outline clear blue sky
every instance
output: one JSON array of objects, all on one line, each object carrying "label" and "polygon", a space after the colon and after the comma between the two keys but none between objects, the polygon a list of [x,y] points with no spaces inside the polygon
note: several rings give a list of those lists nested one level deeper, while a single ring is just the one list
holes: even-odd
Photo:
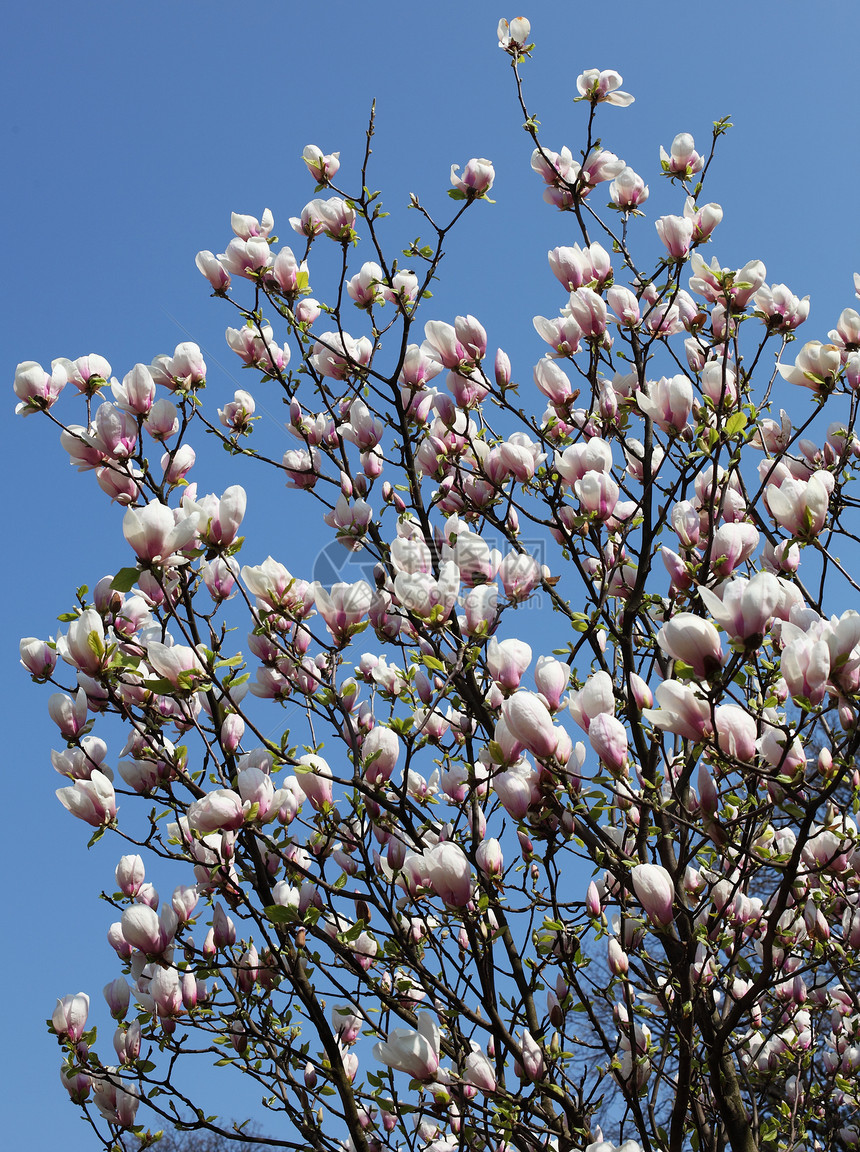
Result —
[{"label": "clear blue sky", "polygon": [[[87,856],[85,828],[59,808],[48,750],[57,744],[41,692],[16,665],[18,637],[52,633],[75,588],[127,563],[116,509],[110,509],[91,476],[74,474],[46,422],[15,419],[11,383],[16,362],[101,352],[119,375],[190,337],[206,348],[213,398],[223,402],[242,378],[222,340],[230,316],[194,268],[194,253],[227,245],[231,209],[256,215],[271,206],[281,238],[289,242],[288,221],[314,193],[299,157],[305,143],[340,151],[344,171],[355,171],[371,99],[377,97],[374,185],[383,189],[395,251],[414,238],[420,226],[403,208],[410,190],[444,210],[450,165],[485,155],[496,166],[495,206],[479,204],[449,245],[450,259],[427,319],[473,312],[514,358],[515,375],[525,380],[544,348],[530,326],[534,313],[555,314],[559,293],[546,265],[546,249],[571,241],[567,220],[542,202],[505,57],[495,45],[498,17],[529,16],[538,52],[524,70],[530,108],[541,119],[546,146],[579,148],[582,107],[572,104],[575,76],[586,67],[617,68],[637,102],[628,110],[605,108],[600,125],[606,144],[649,180],[653,195],[640,233],[654,247],[653,217],[681,210],[681,200],[658,177],[658,146],[687,130],[705,145],[713,120],[730,113],[736,126],[723,143],[706,198],[720,201],[726,214],[710,248],[726,266],[763,258],[769,277],[813,298],[806,338],[823,338],[843,307],[855,304],[851,275],[859,269],[857,124],[860,120],[856,65],[860,15],[853,0],[826,3],[614,4],[532,3],[518,12],[479,2],[298,4],[283,0],[151,0],[144,4],[36,0],[7,13],[2,45],[4,249],[2,363],[8,388],[3,427],[6,551],[2,649],[6,754],[4,928],[4,1132],[7,1145],[80,1152],[93,1146],[59,1084],[56,1045],[43,1028],[57,995],[88,989],[109,1036],[100,988],[118,972],[103,935],[112,917],[95,896],[109,882],[120,849],[108,839]],[[250,509],[247,530],[289,565],[304,508],[279,489]],[[219,490],[233,480],[213,470],[200,477],[201,491]],[[273,420],[268,434],[286,437]]]}]

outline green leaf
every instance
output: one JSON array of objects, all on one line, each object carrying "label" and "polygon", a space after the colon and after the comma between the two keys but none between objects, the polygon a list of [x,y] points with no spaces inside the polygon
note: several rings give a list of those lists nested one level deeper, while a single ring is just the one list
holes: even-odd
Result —
[{"label": "green leaf", "polygon": [[743,412],[736,412],[726,421],[725,428],[726,435],[732,436],[742,431],[747,426],[747,415]]},{"label": "green leaf", "polygon": [[126,567],[118,571],[111,581],[110,588],[117,591],[126,593],[131,591],[137,580],[140,574],[138,568]]},{"label": "green leaf", "polygon": [[274,904],[265,907],[264,911],[269,921],[275,924],[286,924],[295,921],[296,917],[296,913],[294,909],[286,906]]}]

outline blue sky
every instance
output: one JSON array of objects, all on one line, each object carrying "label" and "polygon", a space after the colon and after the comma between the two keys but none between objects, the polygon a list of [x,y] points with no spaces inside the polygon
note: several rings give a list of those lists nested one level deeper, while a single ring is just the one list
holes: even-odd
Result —
[{"label": "blue sky", "polygon": [[[119,849],[107,840],[87,855],[85,829],[59,808],[48,750],[57,746],[45,699],[16,664],[19,636],[51,634],[77,587],[127,563],[119,519],[89,475],[74,474],[46,421],[15,419],[11,383],[16,362],[101,352],[118,375],[189,338],[203,345],[210,365],[211,397],[221,403],[242,380],[222,337],[230,316],[194,268],[194,253],[227,245],[231,209],[256,215],[271,206],[282,241],[290,242],[288,222],[315,193],[299,157],[307,142],[340,152],[344,172],[355,173],[371,100],[378,99],[373,178],[388,208],[392,250],[404,247],[421,229],[404,207],[410,190],[444,213],[450,164],[485,155],[496,167],[495,205],[478,204],[448,245],[449,259],[426,318],[473,313],[508,351],[522,380],[544,350],[530,323],[534,313],[554,314],[560,303],[545,251],[572,241],[567,220],[542,202],[506,59],[496,46],[496,20],[521,14],[481,2],[410,5],[385,0],[365,10],[338,0],[307,6],[276,0],[61,4],[44,0],[9,12],[0,54],[6,178],[0,190],[9,233],[4,243],[2,363],[9,387],[3,424],[6,551],[3,626],[7,801],[4,971],[7,1139],[33,1148],[82,1152],[93,1145],[58,1083],[56,1045],[43,1028],[57,995],[87,989],[96,1001],[117,970],[103,935],[112,917],[96,896],[109,883]],[[685,130],[704,146],[713,120],[730,113],[735,125],[720,149],[706,196],[721,203],[726,213],[708,252],[733,267],[758,256],[768,265],[768,283],[783,281],[813,302],[805,338],[822,338],[853,299],[852,273],[860,268],[856,198],[860,172],[856,143],[860,106],[855,57],[860,15],[852,2],[653,6],[617,1],[611,5],[532,2],[526,9],[538,51],[524,70],[528,101],[550,149],[579,148],[583,108],[572,103],[576,75],[586,67],[616,68],[637,100],[629,110],[604,108],[599,126],[605,144],[649,180],[652,194],[640,244],[656,253],[653,217],[681,210],[682,199],[658,178],[658,147]],[[298,534],[308,532],[303,506],[280,489],[250,507],[246,530],[258,560],[272,548],[289,567]],[[251,480],[206,457],[202,492]],[[275,404],[267,435],[286,440]]]}]

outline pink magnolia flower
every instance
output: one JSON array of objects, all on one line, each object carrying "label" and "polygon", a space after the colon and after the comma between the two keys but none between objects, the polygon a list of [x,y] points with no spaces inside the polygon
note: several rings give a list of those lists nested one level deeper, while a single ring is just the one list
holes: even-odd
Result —
[{"label": "pink magnolia flower", "polygon": [[115,872],[118,888],[127,896],[132,897],[136,896],[145,878],[144,862],[141,855],[123,855],[120,859]]},{"label": "pink magnolia flower", "polygon": [[58,1036],[66,1036],[74,1043],[81,1039],[85,1030],[89,1007],[89,996],[83,992],[75,995],[69,995],[57,999],[57,1004],[52,1015],[52,1025]]},{"label": "pink magnolia flower", "polygon": [[709,203],[700,207],[696,205],[695,201],[692,197],[688,197],[682,214],[693,223],[692,239],[698,243],[706,241],[723,218],[723,211],[720,205],[713,203]]},{"label": "pink magnolia flower", "polygon": [[686,376],[678,374],[669,378],[663,376],[656,382],[648,382],[646,392],[636,391],[636,400],[642,414],[652,419],[662,431],[668,434],[682,432],[685,428],[693,406],[694,395],[692,385]]},{"label": "pink magnolia flower", "polygon": [[65,371],[69,383],[73,383],[83,395],[93,396],[102,385],[106,384],[111,376],[111,365],[102,355],[90,354],[78,358],[74,361],[64,357],[58,358],[52,361],[52,370],[60,369]]},{"label": "pink magnolia flower", "polygon": [[121,383],[113,381],[111,385],[111,390],[118,405],[122,409],[135,415],[147,416],[155,400],[155,383],[149,368],[142,364],[136,364],[130,372],[126,374]]},{"label": "pink magnolia flower", "polygon": [[553,465],[566,484],[573,486],[588,474],[608,474],[613,466],[612,449],[609,442],[597,435],[568,446],[562,453],[556,453]]},{"label": "pink magnolia flower", "polygon": [[319,185],[327,185],[340,168],[339,152],[331,154],[324,154],[321,149],[314,145],[308,145],[303,148],[302,158],[311,174]]},{"label": "pink magnolia flower", "polygon": [[824,470],[815,472],[807,481],[788,476],[778,485],[768,484],[765,490],[765,502],[776,523],[800,539],[811,540],[820,534],[826,521],[830,495],[834,486],[833,474]]},{"label": "pink magnolia flower", "polygon": [[533,649],[525,642],[515,639],[499,641],[494,635],[490,640],[486,649],[487,667],[493,680],[500,684],[503,690],[513,691],[518,688],[523,675],[531,662]]},{"label": "pink magnolia flower", "polygon": [[504,871],[504,861],[500,843],[496,838],[491,837],[481,841],[476,850],[476,862],[481,871],[488,877],[495,878],[502,876]]},{"label": "pink magnolia flower", "polygon": [[106,655],[105,638],[105,625],[95,608],[87,608],[78,617],[69,624],[68,634],[58,638],[58,650],[67,663],[89,676],[98,676],[105,664]]},{"label": "pink magnolia flower", "polygon": [[811,634],[804,634],[798,631],[784,646],[780,657],[780,671],[792,698],[804,698],[814,705],[821,703],[826,695],[831,669],[831,653],[826,641]]},{"label": "pink magnolia flower", "polygon": [[260,219],[247,214],[231,212],[231,227],[237,237],[244,239],[256,237],[268,238],[274,227],[274,219],[271,210],[267,208],[263,212]]},{"label": "pink magnolia flower", "polygon": [[504,721],[513,736],[521,745],[540,759],[551,759],[555,754],[558,742],[558,732],[554,726],[552,716],[542,699],[536,694],[520,689],[504,701],[501,710]]},{"label": "pink magnolia flower", "polygon": [[[511,551],[503,558],[499,566],[498,574],[506,596],[513,601],[520,602],[526,600],[541,583],[544,572],[536,559],[527,553]],[[550,575],[547,569],[546,576]]]},{"label": "pink magnolia flower", "polygon": [[591,720],[588,730],[588,736],[592,747],[610,774],[617,778],[626,777],[628,758],[628,735],[623,723],[608,712],[599,714]]},{"label": "pink magnolia flower", "polygon": [[715,709],[714,716],[715,739],[721,751],[729,757],[745,762],[750,762],[755,758],[757,746],[757,721],[745,710],[735,705],[728,704],[719,706]]},{"label": "pink magnolia flower", "polygon": [[[252,236],[246,239],[236,237],[230,241],[225,252],[217,255],[217,262],[228,276],[237,276],[243,278],[253,278],[269,267],[272,262],[272,254],[267,240],[261,236]],[[208,260],[203,262],[211,269]]]},{"label": "pink magnolia flower", "polygon": [[247,499],[245,489],[239,485],[232,485],[226,489],[220,499],[212,493],[196,499],[196,485],[192,485],[192,490],[187,490],[182,500],[182,508],[187,515],[197,514],[198,534],[201,542],[214,547],[227,547],[235,541],[245,513]]},{"label": "pink magnolia flower", "polygon": [[121,931],[123,939],[132,947],[148,955],[161,955],[171,942],[179,923],[177,915],[169,905],[162,910],[161,916],[152,908],[144,904],[136,904],[122,912]]},{"label": "pink magnolia flower", "polygon": [[663,169],[668,175],[677,176],[687,179],[700,171],[704,165],[704,159],[695,150],[694,137],[688,133],[680,133],[673,139],[669,155],[661,146],[660,156]]},{"label": "pink magnolia flower", "polygon": [[123,517],[123,534],[139,559],[145,563],[167,565],[176,562],[176,554],[191,545],[197,534],[198,514],[185,515],[177,514],[160,501],[154,500],[142,508],[129,508]]},{"label": "pink magnolia flower", "polygon": [[619,90],[623,79],[620,74],[612,70],[587,69],[577,77],[576,85],[581,98],[589,100],[593,104],[604,102],[615,106],[626,107],[634,102],[634,97],[628,93]]},{"label": "pink magnolia flower", "polygon": [[769,287],[763,285],[753,296],[756,311],[770,328],[778,332],[792,332],[809,317],[810,305],[810,296],[799,299],[785,284],[775,284]]},{"label": "pink magnolia flower", "polygon": [[480,158],[473,158],[468,161],[461,177],[457,175],[460,165],[452,165],[450,179],[453,189],[469,200],[485,197],[493,185],[495,174],[492,163],[488,160]]},{"label": "pink magnolia flower", "polygon": [[[305,315],[299,315],[303,302],[294,300],[308,286],[309,276],[307,263],[298,261],[290,247],[284,246],[277,253],[268,271],[266,278],[267,285],[287,297],[294,302],[294,313],[299,323],[309,318]],[[283,349],[277,348],[278,355],[289,357],[289,350],[285,345]],[[271,331],[265,341],[271,344]]]},{"label": "pink magnolia flower", "polygon": [[399,758],[401,750],[400,738],[392,729],[382,725],[376,725],[365,738],[362,745],[362,756],[365,778],[370,785],[386,782],[391,776]]},{"label": "pink magnolia flower", "polygon": [[313,368],[322,376],[338,380],[344,380],[368,364],[372,355],[373,345],[368,337],[353,338],[346,333],[328,332],[321,335],[315,343],[309,360]]},{"label": "pink magnolia flower", "polygon": [[198,653],[195,649],[182,645],[168,646],[156,641],[150,641],[147,646],[147,661],[155,672],[161,677],[169,681],[174,688],[184,691],[190,691],[206,679],[206,671]]},{"label": "pink magnolia flower", "polygon": [[759,544],[760,534],[753,524],[743,521],[734,521],[721,524],[713,534],[711,543],[710,568],[715,575],[722,577],[730,576],[739,565],[752,556]]},{"label": "pink magnolia flower", "polygon": [[607,292],[607,298],[609,305],[624,327],[637,327],[641,320],[641,315],[639,301],[631,290],[623,286],[614,286]]},{"label": "pink magnolia flower", "polygon": [[602,337],[606,330],[607,318],[606,304],[600,296],[590,288],[582,286],[571,292],[568,306],[570,314],[580,328],[584,337],[589,338],[595,338]]},{"label": "pink magnolia flower", "polygon": [[442,841],[433,848],[423,853],[424,866],[428,882],[440,898],[448,905],[454,907],[464,907],[471,899],[471,869],[468,859],[460,846],[452,841]]},{"label": "pink magnolia flower", "polygon": [[414,615],[428,622],[440,623],[448,618],[455,604],[460,582],[460,573],[456,564],[451,560],[444,560],[439,567],[439,577],[437,581],[430,573],[397,573],[394,582],[394,593],[401,606]]},{"label": "pink magnolia flower", "polygon": [[196,462],[196,452],[190,444],[184,444],[166,453],[161,456],[160,462],[164,475],[165,482],[173,487],[186,477]]},{"label": "pink magnolia flower", "polygon": [[374,262],[365,262],[358,273],[347,282],[347,292],[360,308],[369,308],[376,304],[385,303],[382,289],[384,282],[384,274],[380,265]]},{"label": "pink magnolia flower", "polygon": [[195,258],[196,267],[209,282],[214,292],[225,293],[231,284],[231,276],[218,258],[210,250],[201,250]]},{"label": "pink magnolia flower", "polygon": [[327,761],[320,756],[312,754],[308,754],[301,757],[296,764],[297,779],[301,790],[316,811],[321,811],[332,803],[332,773]]},{"label": "pink magnolia flower", "polygon": [[577,352],[583,333],[573,317],[568,315],[550,319],[540,316],[533,317],[533,326],[540,336],[557,353],[562,356],[569,356]]},{"label": "pink magnolia flower", "polygon": [[434,1078],[439,1067],[440,1032],[438,1026],[429,1013],[423,1012],[418,1015],[418,1029],[394,1029],[388,1035],[387,1039],[376,1044],[373,1049],[373,1055],[376,1060],[398,1071],[404,1072],[417,1080],[429,1080]]},{"label": "pink magnolia flower", "polygon": [[56,790],[56,794],[62,805],[75,816],[93,826],[98,827],[109,824],[115,818],[117,809],[115,793],[112,782],[104,773],[94,769],[89,778],[84,780],[76,780],[72,786]]},{"label": "pink magnolia flower", "polygon": [[26,416],[39,411],[48,411],[57,400],[68,379],[66,370],[59,363],[50,375],[36,362],[26,361],[18,364],[15,375],[13,388],[20,401],[15,410],[17,414]]},{"label": "pink magnolia flower", "polygon": [[698,741],[711,731],[710,708],[708,700],[698,694],[693,688],[672,679],[663,681],[656,689],[656,697],[659,708],[655,709],[647,708],[642,710],[643,717],[657,728],[671,732],[683,738]]},{"label": "pink magnolia flower", "polygon": [[104,987],[103,992],[104,997],[112,1016],[118,1020],[122,1020],[125,1016],[130,1003],[130,990],[128,982],[120,975]]},{"label": "pink magnolia flower", "polygon": [[521,1046],[522,1052],[522,1073],[528,1081],[537,1081],[543,1076],[545,1069],[545,1061],[542,1049],[529,1031],[523,1030]]},{"label": "pink magnolia flower", "polygon": [[542,655],[537,659],[534,675],[535,683],[541,695],[551,711],[557,711],[561,705],[561,698],[568,685],[570,673],[569,666],[564,662],[552,657]]},{"label": "pink magnolia flower", "polygon": [[355,628],[368,613],[373,597],[373,592],[364,580],[351,584],[342,582],[334,584],[328,592],[318,583],[311,584],[317,609],[323,617],[330,633],[337,644],[342,644],[347,641]]},{"label": "pink magnolia flower", "polygon": [[189,827],[201,835],[207,835],[216,831],[235,830],[243,826],[245,817],[242,797],[231,789],[218,789],[193,802],[188,808],[187,813]]},{"label": "pink magnolia flower", "polygon": [[737,576],[721,586],[719,594],[703,586],[699,588],[699,595],[711,614],[734,642],[757,641],[768,631],[782,598],[782,588],[776,576],[767,572],[759,572],[749,580]]},{"label": "pink magnolia flower", "polygon": [[631,878],[636,895],[653,924],[664,927],[671,923],[673,919],[674,883],[668,871],[659,864],[636,864],[631,871]]},{"label": "pink magnolia flower", "polygon": [[158,965],[148,986],[147,992],[159,1017],[168,1019],[181,1015],[184,1011],[180,974],[175,967]]},{"label": "pink magnolia flower", "polygon": [[649,189],[642,178],[631,167],[625,167],[615,178],[609,186],[609,196],[611,203],[624,212],[635,212],[637,208],[649,198]]},{"label": "pink magnolia flower", "polygon": [[682,216],[669,215],[661,217],[654,222],[660,239],[666,249],[669,256],[674,260],[685,260],[689,253],[693,239],[694,227],[693,221]]},{"label": "pink magnolia flower", "polygon": [[244,390],[239,389],[234,392],[233,400],[225,404],[224,408],[218,410],[219,420],[224,427],[235,432],[245,432],[251,427],[251,420],[255,411],[255,402],[251,394]]},{"label": "pink magnolia flower", "polygon": [[709,621],[688,612],[679,612],[667,621],[657,634],[657,642],[666,654],[691,666],[698,677],[706,679],[721,667],[724,656],[718,631]]},{"label": "pink magnolia flower", "polygon": [[601,471],[588,471],[574,485],[574,490],[584,512],[591,513],[600,521],[608,520],[617,506],[620,493],[620,488],[609,473]]},{"label": "pink magnolia flower", "polygon": [[102,1116],[110,1122],[124,1128],[131,1128],[134,1124],[139,1102],[139,1089],[137,1084],[130,1080],[123,1081],[119,1079],[114,1068],[106,1068],[105,1073],[106,1078],[93,1078],[92,1085],[95,1102]]},{"label": "pink magnolia flower", "polygon": [[35,637],[26,637],[21,640],[19,644],[20,661],[35,678],[42,680],[50,677],[56,665],[58,653],[56,647]]},{"label": "pink magnolia flower", "polygon": [[278,345],[274,339],[274,331],[270,325],[247,325],[239,329],[227,328],[225,335],[228,346],[236,353],[246,366],[255,367],[267,375],[274,376],[283,371],[289,363],[291,355],[288,345]]},{"label": "pink magnolia flower", "polygon": [[790,383],[810,388],[818,395],[825,395],[832,390],[833,384],[841,366],[841,352],[836,344],[823,344],[819,341],[810,341],[801,348],[793,365],[777,364],[781,377]]},{"label": "pink magnolia flower", "polygon": [[93,440],[96,446],[105,456],[113,459],[122,460],[134,454],[138,438],[138,430],[137,423],[133,415],[108,402],[101,403],[95,413]]},{"label": "pink magnolia flower", "polygon": [[456,317],[454,325],[439,321],[430,321],[425,324],[425,339],[420,350],[425,356],[452,371],[456,371],[477,365],[485,356],[487,349],[487,332],[474,316]]}]

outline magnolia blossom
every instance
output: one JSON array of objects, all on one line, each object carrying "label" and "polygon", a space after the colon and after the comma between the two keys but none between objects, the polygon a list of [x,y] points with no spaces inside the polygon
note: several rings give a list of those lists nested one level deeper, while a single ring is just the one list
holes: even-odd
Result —
[{"label": "magnolia blossom", "polygon": [[471,893],[471,871],[468,859],[460,846],[450,841],[444,841],[422,854],[428,882],[440,898],[447,904],[454,907],[463,907],[468,903]]},{"label": "magnolia blossom", "polygon": [[116,816],[117,807],[115,794],[112,782],[103,772],[95,769],[87,780],[76,780],[72,786],[55,790],[56,794],[62,805],[74,815],[95,827],[101,827],[111,823]]},{"label": "magnolia blossom", "polygon": [[104,1119],[121,1127],[129,1128],[134,1125],[139,1102],[139,1089],[136,1082],[129,1080],[120,1080],[116,1073],[116,1068],[105,1068],[106,1078],[94,1078],[92,1082],[95,1103]]},{"label": "magnolia blossom", "polygon": [[722,664],[723,654],[719,634],[713,624],[691,613],[683,612],[677,614],[664,624],[657,635],[658,644],[668,654],[689,664],[699,677],[706,678],[715,672]]},{"label": "magnolia blossom", "polygon": [[373,599],[373,593],[365,581],[359,581],[353,584],[341,582],[334,584],[328,592],[317,582],[311,585],[316,606],[323,617],[327,627],[336,643],[340,645],[346,642],[352,632],[367,613]]},{"label": "magnolia blossom", "polygon": [[59,363],[49,375],[38,362],[26,361],[17,365],[14,381],[14,390],[20,401],[15,410],[17,414],[26,416],[35,412],[49,410],[57,400],[68,379],[66,369]]},{"label": "magnolia blossom", "polygon": [[659,708],[655,709],[646,708],[642,710],[642,716],[657,728],[674,733],[680,737],[697,741],[702,739],[705,734],[711,730],[710,707],[708,700],[686,685],[674,680],[665,680],[656,688],[656,698]]},{"label": "magnolia blossom", "polygon": [[688,133],[681,133],[676,135],[672,143],[669,155],[661,146],[660,151],[661,163],[665,172],[670,175],[677,176],[687,179],[700,171],[704,165],[704,159],[695,150],[694,137]]},{"label": "magnolia blossom", "polygon": [[823,344],[819,341],[810,341],[801,348],[793,365],[777,364],[781,377],[790,383],[810,388],[818,394],[825,394],[831,390],[841,366],[841,355],[839,347],[834,344]]},{"label": "magnolia blossom", "polygon": [[694,395],[692,385],[688,378],[682,375],[676,375],[670,378],[662,377],[656,382],[648,382],[647,393],[640,390],[636,390],[636,399],[639,409],[645,416],[650,418],[666,433],[677,433],[684,430],[693,407]]},{"label": "magnolia blossom", "polygon": [[429,573],[420,572],[412,573],[397,573],[394,582],[395,597],[406,610],[424,620],[438,623],[447,619],[455,603],[460,581],[460,573],[456,564],[450,560],[445,560],[440,564],[438,581]]},{"label": "magnolia blossom", "polygon": [[602,102],[621,107],[626,107],[634,102],[634,97],[628,93],[619,90],[623,79],[620,74],[612,70],[589,69],[577,76],[576,85],[581,97],[589,100],[594,104]]},{"label": "magnolia blossom", "polygon": [[769,628],[782,597],[782,587],[776,576],[766,572],[759,572],[749,580],[738,576],[719,587],[720,595],[704,586],[699,588],[699,594],[711,614],[734,642],[759,641]]},{"label": "magnolia blossom", "polygon": [[145,563],[167,565],[178,563],[175,555],[190,546],[195,539],[199,516],[195,513],[183,515],[174,512],[164,504],[155,500],[141,508],[128,508],[123,520],[123,534],[139,559]]},{"label": "magnolia blossom", "polygon": [[168,646],[156,641],[151,641],[147,646],[147,660],[155,672],[170,683],[174,689],[189,691],[206,679],[206,671],[197,651],[184,645],[176,645]]},{"label": "magnolia blossom", "polygon": [[308,145],[303,148],[302,158],[310,173],[319,184],[324,185],[328,184],[340,168],[339,152],[326,155],[316,145]]},{"label": "magnolia blossom", "polygon": [[429,1080],[434,1078],[439,1067],[440,1032],[437,1024],[429,1013],[423,1012],[418,1015],[418,1030],[399,1028],[389,1032],[387,1039],[374,1045],[373,1055],[376,1060],[398,1071],[404,1072],[417,1080]]},{"label": "magnolia blossom", "polygon": [[769,483],[765,491],[765,501],[775,521],[793,535],[803,539],[812,539],[820,533],[826,521],[829,503],[829,497],[834,485],[834,478],[831,472],[817,471],[806,481],[787,476],[778,486]]},{"label": "magnolia blossom", "polygon": [[85,1030],[89,1007],[89,997],[84,993],[79,993],[75,995],[69,995],[57,1000],[57,1004],[52,1015],[52,1025],[58,1036],[66,1036],[74,1043],[81,1039]]},{"label": "magnolia blossom", "polygon": [[497,33],[500,47],[507,51],[517,52],[527,44],[530,33],[530,23],[525,17],[517,17],[509,22],[503,18],[498,23]]},{"label": "magnolia blossom", "polygon": [[649,198],[649,189],[642,178],[631,167],[625,167],[618,174],[609,186],[609,197],[612,204],[622,211],[635,213],[639,206]]},{"label": "magnolia blossom", "polygon": [[245,816],[242,796],[230,789],[218,789],[191,803],[187,809],[188,826],[201,835],[207,835],[215,831],[236,830],[243,825]]},{"label": "magnolia blossom", "polygon": [[502,704],[502,715],[507,726],[511,733],[518,742],[540,759],[549,759],[555,755],[558,742],[558,732],[554,726],[552,716],[542,699],[536,694],[523,690],[518,690]]},{"label": "magnolia blossom", "polygon": [[467,163],[462,176],[458,176],[459,165],[452,165],[451,170],[450,181],[454,189],[468,199],[480,198],[486,195],[492,187],[495,176],[493,165],[488,159],[471,159]]},{"label": "magnolia blossom", "polygon": [[337,380],[345,379],[369,363],[374,346],[368,337],[353,338],[346,333],[328,332],[321,335],[314,345],[309,361],[312,366],[320,375]]},{"label": "magnolia blossom", "polygon": [[676,260],[684,260],[689,253],[694,234],[694,224],[692,220],[682,216],[669,215],[661,217],[654,223],[661,241],[664,245],[669,256]]},{"label": "magnolia blossom", "polygon": [[631,878],[636,895],[654,925],[666,927],[673,919],[674,885],[670,874],[665,868],[659,865],[645,863],[636,865],[631,869]]},{"label": "magnolia blossom", "polygon": [[486,355],[487,345],[486,331],[474,316],[456,316],[454,325],[439,321],[429,321],[425,326],[425,340],[421,346],[421,352],[428,358],[450,370],[456,371],[476,365]]}]

